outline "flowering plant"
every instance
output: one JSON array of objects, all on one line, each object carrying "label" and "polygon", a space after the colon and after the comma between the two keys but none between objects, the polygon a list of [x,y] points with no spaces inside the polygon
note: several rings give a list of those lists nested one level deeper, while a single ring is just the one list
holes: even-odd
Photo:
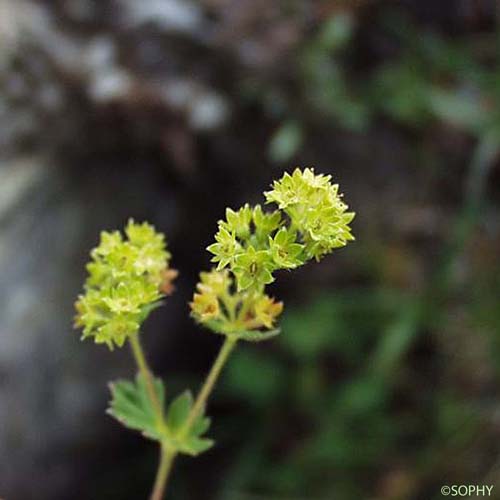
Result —
[{"label": "flowering plant", "polygon": [[190,307],[193,318],[211,331],[226,338],[196,399],[187,390],[166,404],[164,383],[151,374],[139,338],[140,327],[150,313],[160,305],[164,297],[172,292],[177,271],[169,267],[171,255],[167,250],[164,236],[147,223],[138,224],[130,220],[125,229],[125,237],[119,232],[102,232],[100,244],[92,251],[83,293],[77,300],[75,326],[83,329],[82,338],[94,338],[95,343],[105,343],[111,350],[129,341],[139,372],[135,381],[117,381],[111,385],[112,398],[108,412],[127,427],[140,431],[146,437],[158,442],[161,450],[160,461],[151,499],[162,499],[175,456],[179,454],[197,455],[209,449],[214,442],[204,436],[211,422],[205,415],[206,404],[224,365],[238,341],[262,341],[279,334],[276,323],[284,304],[266,294],[266,286],[273,282],[277,271],[294,269],[313,259],[317,260],[354,239],[349,225],[354,217],[338,192],[338,184],[332,184],[330,175],[316,175],[312,169],[296,170],[274,182],[270,191],[264,193],[267,203],[278,207],[266,213],[259,204],[252,208],[247,204],[238,210],[226,209],[226,219],[219,221],[214,243],[207,248],[217,266],[209,271],[201,273]]}]

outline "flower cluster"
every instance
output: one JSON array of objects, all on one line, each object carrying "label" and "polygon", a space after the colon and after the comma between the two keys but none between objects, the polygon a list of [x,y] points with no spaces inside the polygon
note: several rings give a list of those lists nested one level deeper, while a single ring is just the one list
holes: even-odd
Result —
[{"label": "flower cluster", "polygon": [[214,269],[209,272],[201,272],[200,281],[197,286],[197,290],[190,305],[192,310],[192,314],[197,321],[204,324],[216,332],[226,335],[238,335],[242,333],[263,328],[268,329],[273,328],[276,319],[283,310],[283,303],[275,300],[263,293],[256,293],[252,291],[235,292],[232,278],[227,270],[218,271]]},{"label": "flower cluster", "polygon": [[125,237],[118,231],[101,233],[100,244],[91,251],[91,262],[87,264],[88,276],[84,287],[85,293],[79,296],[75,305],[77,313],[74,326],[83,328],[82,338],[94,337],[96,343],[105,343],[112,349],[114,345],[122,346],[129,336],[138,332],[140,326],[151,310],[156,307],[163,296],[171,292],[172,282],[176,275],[176,271],[167,267],[170,258],[163,235],[155,231],[154,227],[146,223],[139,224],[130,219],[125,229]]},{"label": "flower cluster", "polygon": [[338,184],[331,184],[331,175],[315,175],[313,169],[307,168],[303,171],[296,169],[291,176],[287,173],[279,180],[274,182],[272,190],[265,193],[267,203],[277,203],[278,209],[266,214],[258,204],[254,209],[247,205],[236,211],[226,209],[226,220],[219,221],[219,228],[215,238],[216,242],[207,248],[213,255],[212,261],[217,263],[218,271],[227,267],[235,274],[238,290],[261,289],[274,280],[273,272],[280,269],[292,269],[302,265],[312,258],[318,260],[336,248],[344,246],[353,238],[349,225],[355,214],[347,211],[347,207],[338,191]]},{"label": "flower cluster", "polygon": [[[221,333],[221,320],[226,326],[231,323],[232,330],[244,327],[248,329],[271,328],[283,305],[275,302],[264,294],[265,286],[274,281],[273,272],[282,269],[295,269],[313,258],[317,260],[354,239],[349,225],[355,215],[342,200],[338,184],[332,184],[330,175],[316,175],[313,169],[307,168],[303,170],[296,168],[292,175],[285,173],[281,179],[273,183],[272,190],[264,193],[267,203],[275,203],[279,209],[264,213],[260,205],[251,208],[248,204],[236,211],[226,209],[226,219],[219,221],[214,243],[207,248],[213,255],[212,262],[217,263],[217,270],[210,273],[203,273],[191,306],[194,318]],[[230,313],[233,306],[240,312],[236,315]],[[233,281],[234,276],[235,291],[231,293]]]},{"label": "flower cluster", "polygon": [[268,203],[276,203],[289,217],[291,229],[297,232],[298,241],[303,245],[303,261],[314,258],[318,261],[324,256],[336,248],[345,246],[349,241],[354,240],[349,224],[354,219],[355,213],[347,211],[348,207],[342,200],[338,184],[332,184],[330,175],[315,175],[313,169],[306,168],[303,172],[296,168],[292,175],[285,173],[281,180],[273,182],[272,190],[264,193]]}]

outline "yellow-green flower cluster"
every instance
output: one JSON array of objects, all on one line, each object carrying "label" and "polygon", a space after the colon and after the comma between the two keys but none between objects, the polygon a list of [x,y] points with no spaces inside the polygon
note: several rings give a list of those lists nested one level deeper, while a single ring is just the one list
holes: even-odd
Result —
[{"label": "yellow-green flower cluster", "polygon": [[319,260],[334,249],[345,246],[349,241],[354,240],[349,224],[353,219],[356,213],[347,211],[348,207],[342,200],[338,184],[332,184],[330,175],[315,175],[313,169],[306,168],[303,172],[296,168],[292,175],[285,173],[281,180],[273,182],[272,190],[264,193],[268,203],[276,203],[289,217],[291,229],[297,232],[298,241],[303,245],[304,255],[304,261],[313,258]]},{"label": "yellow-green flower cluster", "polygon": [[249,291],[235,292],[232,279],[227,269],[220,271],[214,269],[209,272],[201,272],[200,281],[197,286],[197,290],[190,305],[193,317],[199,322],[204,324],[216,332],[226,335],[236,335],[253,330],[266,329],[271,329],[274,325],[277,318],[283,310],[283,302],[277,302],[266,294]]},{"label": "yellow-green flower cluster", "polygon": [[114,345],[122,346],[129,336],[138,332],[140,326],[151,310],[155,308],[165,293],[171,289],[171,282],[175,277],[176,272],[168,267],[170,255],[166,248],[166,243],[163,235],[155,231],[154,227],[146,223],[139,224],[130,219],[125,229],[125,237],[118,231],[102,232],[99,245],[91,251],[91,262],[87,263],[88,277],[84,286],[84,294],[80,295],[75,305],[77,311],[75,326],[83,329],[82,338],[93,337],[96,343],[105,343],[112,349]]},{"label": "yellow-green flower cluster", "polygon": [[279,209],[265,214],[259,205],[253,208],[247,205],[236,211],[227,208],[225,220],[219,222],[219,228],[215,238],[216,242],[207,248],[213,255],[212,261],[218,263],[217,270],[228,267],[236,277],[238,291],[249,289],[261,290],[274,280],[273,272],[280,269],[292,269],[302,265],[312,258],[318,260],[335,249],[346,245],[353,238],[349,224],[356,214],[347,211],[347,207],[338,191],[338,184],[332,184],[330,175],[315,175],[313,169],[307,168],[303,170],[297,169],[291,175],[286,172],[281,179],[273,183],[272,190],[264,193],[268,203],[276,203]]},{"label": "yellow-green flower cluster", "polygon": [[355,214],[347,211],[348,207],[342,200],[338,184],[332,184],[330,175],[316,175],[313,169],[307,168],[303,170],[295,169],[292,175],[285,173],[281,179],[273,183],[272,190],[265,193],[267,203],[276,203],[279,209],[265,213],[259,205],[251,207],[247,204],[238,210],[226,209],[226,219],[219,221],[215,242],[207,248],[213,255],[212,262],[217,263],[217,269],[209,273],[203,273],[191,306],[193,315],[197,320],[219,333],[241,329],[250,330],[271,329],[283,306],[281,302],[276,303],[264,293],[265,286],[274,281],[273,272],[282,269],[293,269],[302,265],[312,258],[319,260],[334,249],[346,245],[353,237],[349,225]]}]

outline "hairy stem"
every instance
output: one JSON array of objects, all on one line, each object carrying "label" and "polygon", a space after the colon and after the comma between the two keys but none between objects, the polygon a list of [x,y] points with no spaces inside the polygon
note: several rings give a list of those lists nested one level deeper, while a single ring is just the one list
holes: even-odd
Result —
[{"label": "hairy stem", "polygon": [[137,334],[135,334],[130,336],[130,343],[134,357],[140,373],[143,377],[146,385],[146,389],[156,415],[157,419],[159,425],[163,426],[163,410],[155,390],[153,378],[145,357],[144,353]]},{"label": "hairy stem", "polygon": [[[150,369],[148,365],[137,333],[130,336],[130,343],[133,355],[140,373],[145,381],[147,392],[156,416],[158,426],[163,429],[165,426],[163,410],[154,387],[154,380]],[[163,498],[168,478],[172,465],[175,456],[175,452],[168,449],[163,445],[161,445],[160,460],[154,485],[150,498],[152,500],[162,500]]]},{"label": "hairy stem", "polygon": [[176,454],[176,452],[167,448],[166,446],[162,446],[161,451],[160,460],[154,485],[153,490],[150,497],[150,500],[161,500],[163,499],[172,467]]}]

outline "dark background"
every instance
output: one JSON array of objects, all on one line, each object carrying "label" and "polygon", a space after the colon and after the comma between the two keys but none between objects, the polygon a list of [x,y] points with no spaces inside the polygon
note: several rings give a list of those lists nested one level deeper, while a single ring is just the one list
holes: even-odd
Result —
[{"label": "dark background", "polygon": [[155,372],[165,378],[170,397],[187,386],[197,389],[221,341],[191,322],[188,305],[200,270],[210,267],[207,251],[225,207],[263,201],[262,192],[285,170],[300,164],[334,176],[356,216],[353,226],[357,241],[320,262],[280,276],[270,290],[286,304],[280,339],[258,345],[241,345],[228,365],[210,406],[216,447],[197,459],[180,458],[175,466],[169,497],[173,500],[357,500],[439,499],[441,485],[495,485],[492,496],[500,499],[500,168],[500,11],[493,0],[322,1],[188,0],[0,0],[0,496],[6,500],[135,499],[147,497],[156,468],[157,448],[105,415],[109,380],[134,374],[131,353],[79,341],[79,333],[72,329],[73,304],[85,278],[84,265],[101,229],[121,228],[129,217],[149,221],[167,235],[174,265],[181,272],[176,293],[146,323],[142,337]]}]

